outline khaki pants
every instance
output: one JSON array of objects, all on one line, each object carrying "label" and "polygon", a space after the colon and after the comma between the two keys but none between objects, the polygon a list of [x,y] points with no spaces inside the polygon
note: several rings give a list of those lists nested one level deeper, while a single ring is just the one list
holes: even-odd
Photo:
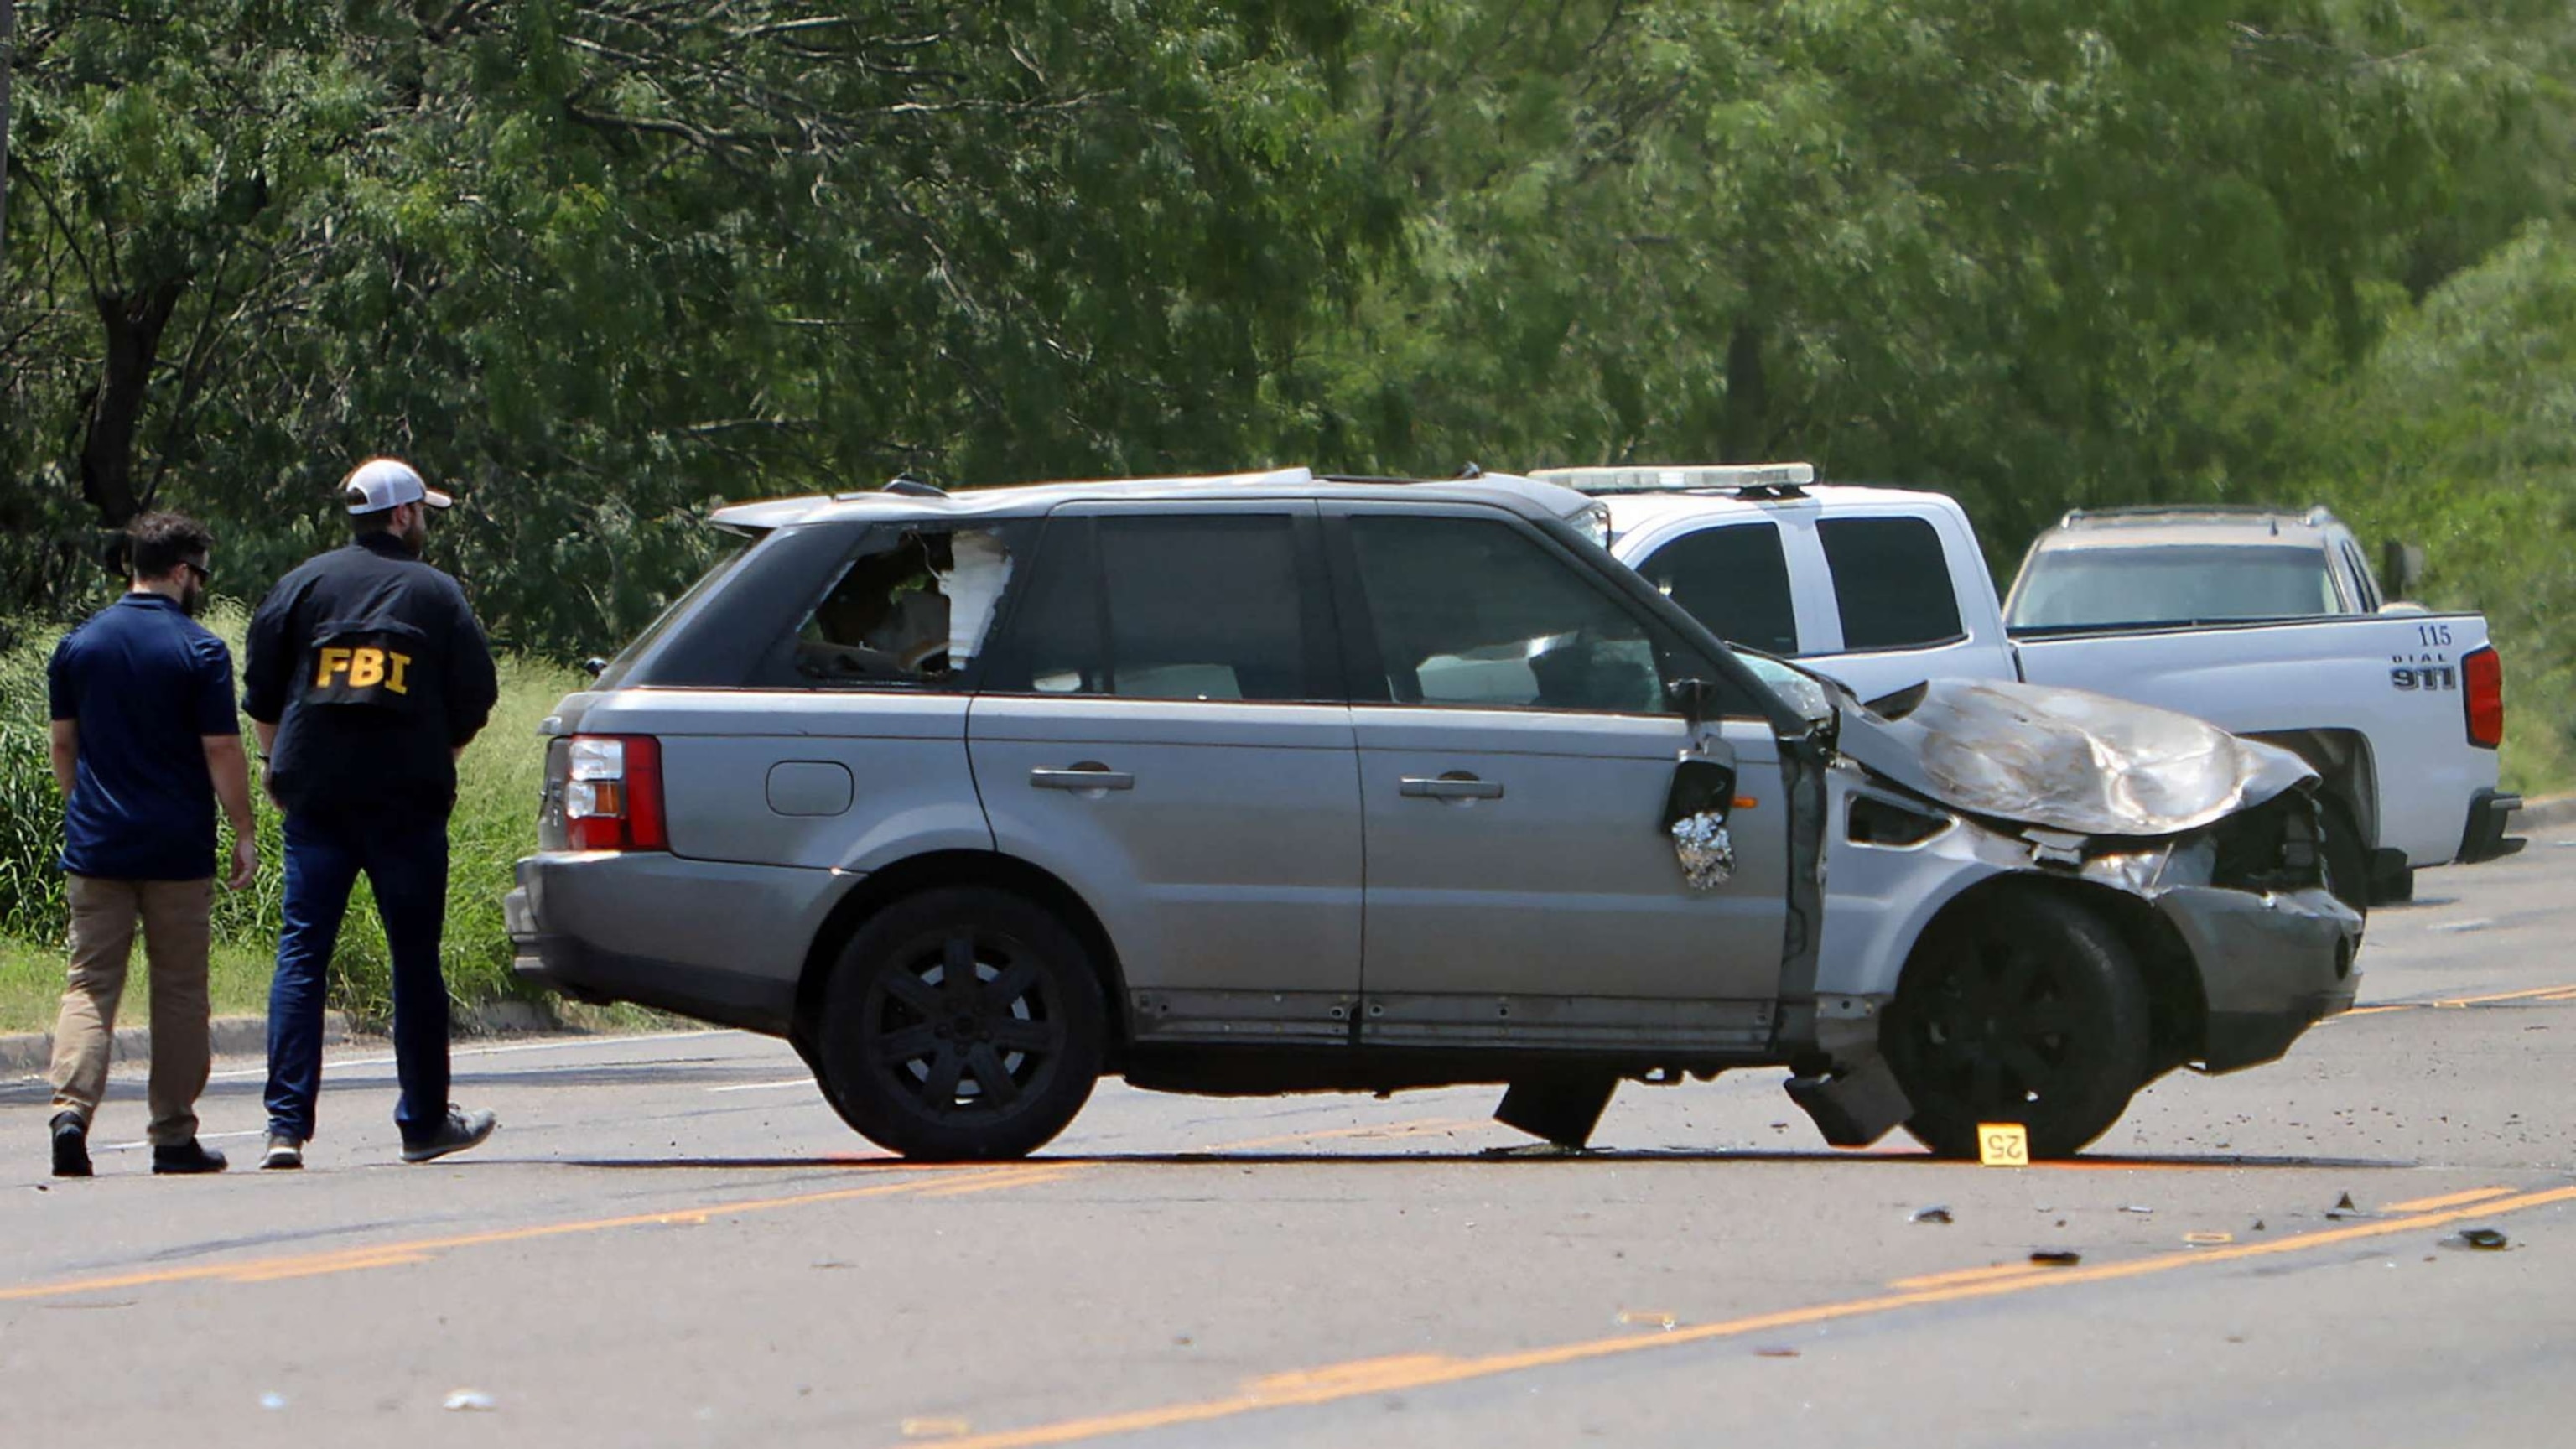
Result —
[{"label": "khaki pants", "polygon": [[177,1146],[194,1140],[198,1124],[193,1105],[208,1081],[210,1066],[208,959],[213,881],[116,881],[69,875],[66,882],[71,912],[71,965],[55,1031],[51,1069],[54,1110],[74,1112],[85,1125],[92,1120],[106,1090],[115,1015],[124,988],[135,930],[141,924],[150,977],[149,1139],[154,1146]]}]

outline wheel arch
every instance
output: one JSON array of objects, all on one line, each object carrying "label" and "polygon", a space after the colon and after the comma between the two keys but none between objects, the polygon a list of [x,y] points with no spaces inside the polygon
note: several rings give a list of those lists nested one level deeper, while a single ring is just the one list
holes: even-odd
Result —
[{"label": "wheel arch", "polygon": [[2366,848],[2376,848],[2381,838],[2381,817],[2375,760],[2368,737],[2358,730],[2321,728],[2305,730],[2251,732],[2246,737],[2292,751],[2320,774],[2319,794],[2347,808],[2362,834]]},{"label": "wheel arch", "polygon": [[810,1060],[814,1023],[819,1019],[829,975],[843,947],[867,922],[888,905],[925,890],[962,885],[978,885],[1013,891],[1051,911],[1082,943],[1099,978],[1108,1028],[1103,1069],[1113,1073],[1123,1065],[1127,1026],[1123,969],[1110,936],[1089,903],[1063,879],[1025,860],[997,852],[960,849],[932,852],[907,858],[860,877],[835,904],[812,939],[800,971],[795,999],[793,1039]]}]

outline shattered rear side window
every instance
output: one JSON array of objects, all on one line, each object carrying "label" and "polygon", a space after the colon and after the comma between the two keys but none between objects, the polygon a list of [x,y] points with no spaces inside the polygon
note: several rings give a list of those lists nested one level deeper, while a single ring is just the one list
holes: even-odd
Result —
[{"label": "shattered rear side window", "polygon": [[1006,544],[993,529],[906,530],[888,546],[873,547],[853,558],[835,584],[800,627],[792,655],[798,679],[813,687],[862,687],[874,685],[946,686],[973,665],[1014,564]]}]

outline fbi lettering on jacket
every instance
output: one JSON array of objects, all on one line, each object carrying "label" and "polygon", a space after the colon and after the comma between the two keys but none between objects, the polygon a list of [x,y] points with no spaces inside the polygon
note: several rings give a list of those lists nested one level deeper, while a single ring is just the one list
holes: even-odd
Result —
[{"label": "fbi lettering on jacket", "polygon": [[318,702],[351,703],[383,702],[385,696],[406,696],[410,693],[409,674],[414,662],[413,656],[382,643],[351,642],[317,648],[310,696]]}]

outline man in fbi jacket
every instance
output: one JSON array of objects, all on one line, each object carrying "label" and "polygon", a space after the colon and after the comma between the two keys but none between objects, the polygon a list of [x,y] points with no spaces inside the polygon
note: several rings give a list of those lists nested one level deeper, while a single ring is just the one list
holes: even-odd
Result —
[{"label": "man in fbi jacket", "polygon": [[494,668],[482,631],[454,578],[420,560],[430,513],[453,503],[402,461],[379,458],[355,468],[341,488],[355,541],[307,562],[279,582],[256,612],[247,640],[244,707],[267,762],[267,788],[284,813],[285,894],[269,1019],[268,1133],[263,1169],[297,1168],[316,1127],[325,975],[355,879],[363,870],[372,884],[392,960],[393,1028],[400,1092],[395,1114],[406,1162],[423,1162],[477,1145],[495,1129],[493,1113],[465,1111],[449,1103],[449,1002],[439,960],[448,868],[447,822],[456,794],[456,759],[485,724],[498,695]]}]

